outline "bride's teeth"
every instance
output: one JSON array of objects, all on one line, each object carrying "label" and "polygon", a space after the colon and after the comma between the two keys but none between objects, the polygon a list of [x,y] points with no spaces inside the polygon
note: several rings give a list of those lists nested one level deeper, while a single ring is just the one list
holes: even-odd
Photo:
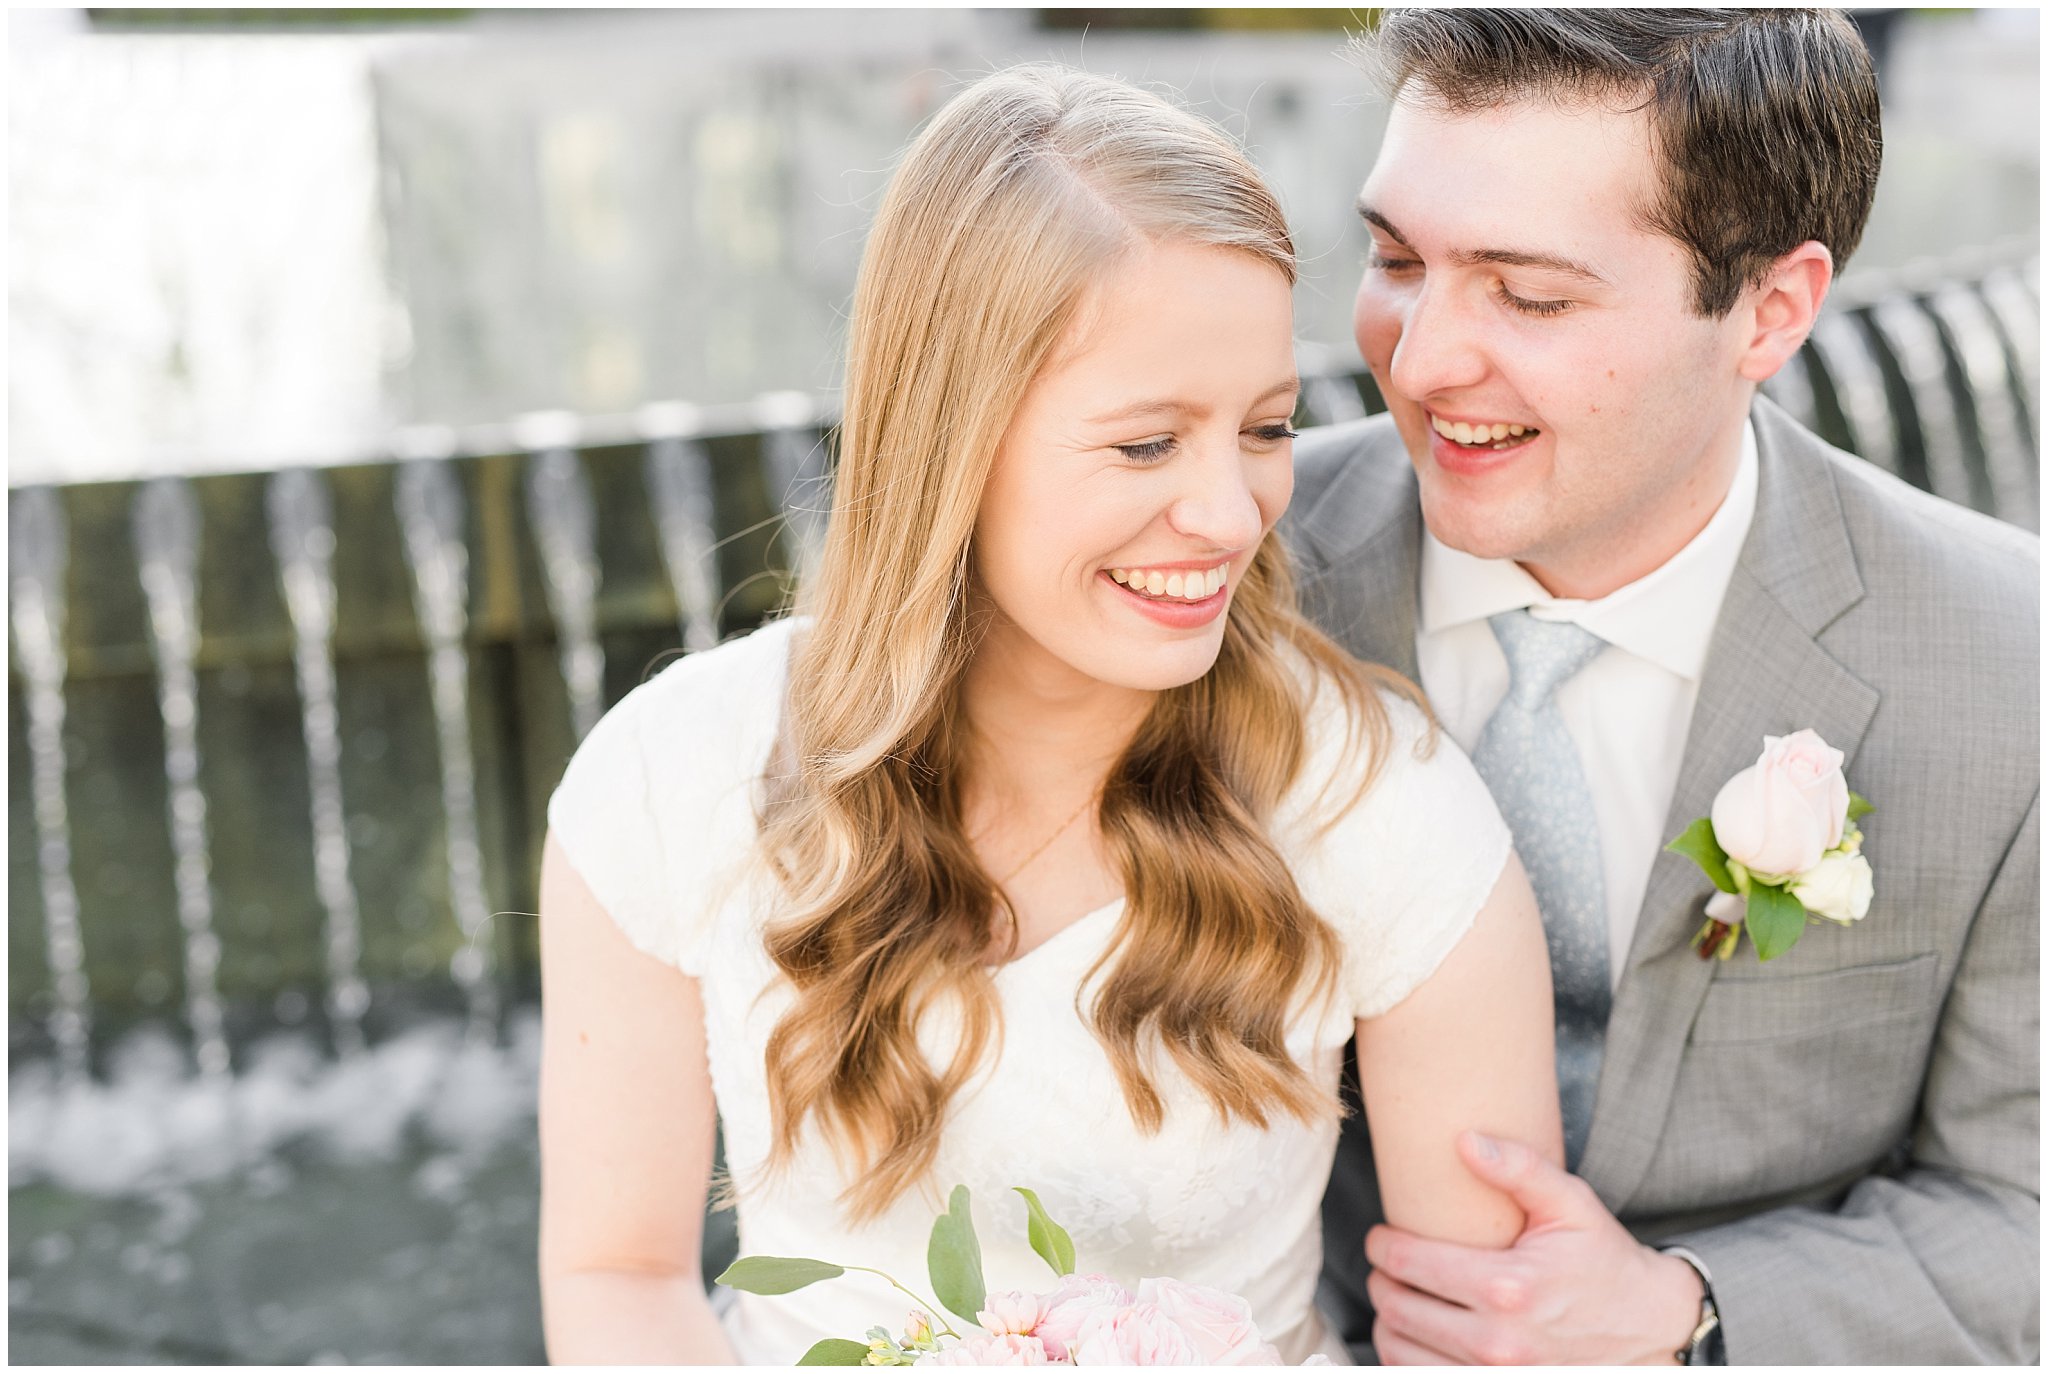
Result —
[{"label": "bride's teeth", "polygon": [[1511,436],[1522,436],[1526,431],[1526,427],[1520,424],[1509,424],[1508,431]]},{"label": "bride's teeth", "polygon": [[1463,422],[1458,422],[1453,425],[1453,438],[1460,444],[1472,444],[1474,435],[1473,428],[1470,424]]},{"label": "bride's teeth", "polygon": [[1506,424],[1495,422],[1490,428],[1492,440],[1498,441],[1507,438],[1509,433],[1509,428]]},{"label": "bride's teeth", "polygon": [[1228,578],[1228,563],[1207,570],[1166,573],[1141,569],[1112,568],[1108,570],[1112,579],[1136,592],[1149,596],[1197,602],[1213,596],[1226,585]]}]

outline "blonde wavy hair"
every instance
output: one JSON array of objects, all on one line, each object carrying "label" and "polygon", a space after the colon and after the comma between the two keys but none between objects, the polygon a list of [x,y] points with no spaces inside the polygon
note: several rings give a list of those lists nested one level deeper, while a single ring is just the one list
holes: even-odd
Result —
[{"label": "blonde wavy hair", "polygon": [[[1062,340],[1090,286],[1145,243],[1171,239],[1244,251],[1295,281],[1293,249],[1280,207],[1244,155],[1215,127],[1145,91],[1054,65],[1029,65],[986,76],[946,106],[912,143],[881,204],[855,292],[835,489],[822,557],[798,604],[811,623],[794,655],[780,743],[763,792],[760,845],[786,904],[768,929],[767,950],[797,992],[765,1051],[774,1125],[769,1170],[788,1164],[806,1120],[815,1119],[853,1179],[840,1200],[856,1218],[873,1217],[928,1175],[951,1099],[984,1061],[1002,1028],[987,963],[998,921],[1016,922],[962,829],[963,683],[980,631],[969,611],[973,528],[993,459],[1026,389]],[[1096,819],[1127,894],[1122,925],[1083,989],[1107,971],[1084,1014],[1107,1051],[1136,1124],[1153,1133],[1164,1120],[1152,1051],[1160,1048],[1222,1114],[1265,1126],[1275,1110],[1307,1120],[1338,1110],[1284,1048],[1289,1011],[1332,990],[1339,956],[1334,935],[1305,902],[1266,829],[1305,761],[1307,712],[1321,683],[1343,695],[1358,788],[1368,787],[1391,736],[1376,684],[1418,698],[1395,673],[1358,665],[1300,616],[1280,541],[1265,539],[1235,591],[1215,668],[1194,683],[1161,693],[1108,776]],[[946,1001],[958,1008],[958,1048],[946,1064],[928,1063],[915,1034],[921,1018]]]}]

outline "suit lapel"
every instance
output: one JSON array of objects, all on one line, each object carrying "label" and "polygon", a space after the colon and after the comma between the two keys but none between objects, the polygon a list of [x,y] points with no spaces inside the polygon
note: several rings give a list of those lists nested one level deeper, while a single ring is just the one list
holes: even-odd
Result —
[{"label": "suit lapel", "polygon": [[[1863,595],[1825,449],[1766,401],[1754,409],[1760,464],[1758,503],[1752,527],[1720,611],[1663,834],[1670,838],[1708,810],[1721,785],[1755,760],[1765,737],[1811,727],[1852,760],[1879,701],[1877,692],[1830,657],[1814,637]],[[1617,1213],[1641,1185],[1661,1135],[1690,1028],[1718,963],[1698,958],[1689,945],[1713,888],[1690,860],[1665,851],[1655,861],[1609,1024],[1602,1076],[1581,1174]]]},{"label": "suit lapel", "polygon": [[1393,667],[1412,680],[1417,674],[1415,632],[1422,522],[1413,472],[1390,425],[1386,428],[1394,446],[1384,453],[1368,446],[1301,518],[1291,533],[1299,549],[1302,605],[1311,618],[1357,658]]}]

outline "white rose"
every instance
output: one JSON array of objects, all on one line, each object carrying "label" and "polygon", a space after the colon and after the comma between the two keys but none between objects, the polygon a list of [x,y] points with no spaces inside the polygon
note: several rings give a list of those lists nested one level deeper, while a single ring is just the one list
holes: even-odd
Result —
[{"label": "white rose", "polygon": [[1867,912],[1874,895],[1874,881],[1870,863],[1860,854],[1831,853],[1824,856],[1814,868],[1798,876],[1788,889],[1811,914],[1845,925],[1861,920]]}]

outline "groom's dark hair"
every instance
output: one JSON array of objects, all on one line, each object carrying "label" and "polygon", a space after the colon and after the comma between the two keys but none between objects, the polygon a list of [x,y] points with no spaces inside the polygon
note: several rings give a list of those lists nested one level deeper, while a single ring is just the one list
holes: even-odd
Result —
[{"label": "groom's dark hair", "polygon": [[1883,151],[1878,88],[1867,48],[1852,22],[1838,10],[1639,8],[1602,10],[1390,9],[1359,44],[1394,97],[1417,86],[1426,98],[1461,114],[1526,99],[1607,103],[1647,111],[1663,173],[1657,200],[1640,208],[1645,226],[1683,242],[1694,258],[1694,305],[1700,316],[1718,317],[1732,308],[1744,286],[1759,283],[1780,256],[1811,238],[1827,246],[1839,271],[1859,241],[1875,191]]}]

